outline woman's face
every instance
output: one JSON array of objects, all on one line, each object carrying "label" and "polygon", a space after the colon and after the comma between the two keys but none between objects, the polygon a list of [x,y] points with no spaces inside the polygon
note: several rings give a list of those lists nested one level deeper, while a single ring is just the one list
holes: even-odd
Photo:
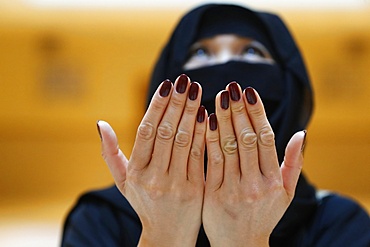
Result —
[{"label": "woman's face", "polygon": [[225,63],[231,60],[236,61],[242,61],[250,63],[263,63],[270,64],[274,63],[274,60],[269,52],[263,44],[253,39],[242,37],[232,34],[223,34],[208,38],[202,39],[196,42],[190,47],[189,56],[183,67],[183,69],[187,70]]}]

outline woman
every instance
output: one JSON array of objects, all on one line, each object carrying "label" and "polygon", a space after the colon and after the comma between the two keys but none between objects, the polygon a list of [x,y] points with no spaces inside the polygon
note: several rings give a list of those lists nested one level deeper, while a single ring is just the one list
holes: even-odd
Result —
[{"label": "woman", "polygon": [[[335,246],[370,246],[370,218],[356,203],[334,194],[322,195],[315,190],[300,173],[303,162],[302,154],[305,132],[299,131],[306,127],[312,111],[312,90],[301,56],[291,36],[282,21],[275,15],[252,11],[239,6],[210,4],[196,8],[183,17],[163,51],[156,65],[150,84],[148,109],[139,128],[130,161],[120,152],[114,132],[106,122],[100,121],[98,125],[102,140],[103,156],[111,171],[117,186],[83,195],[67,219],[63,237],[63,246],[135,246],[139,245],[170,246]],[[204,161],[205,145],[207,150]]]}]

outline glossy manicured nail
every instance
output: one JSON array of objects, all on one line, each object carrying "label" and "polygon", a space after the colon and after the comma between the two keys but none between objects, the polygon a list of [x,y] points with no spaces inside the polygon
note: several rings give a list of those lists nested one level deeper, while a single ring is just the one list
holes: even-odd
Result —
[{"label": "glossy manicured nail", "polygon": [[249,87],[247,87],[245,91],[245,95],[249,104],[253,105],[257,103],[257,98],[253,88]]},{"label": "glossy manicured nail", "polygon": [[217,128],[217,118],[215,114],[213,112],[211,115],[210,113],[209,119],[209,123],[210,129],[211,131],[215,131]]},{"label": "glossy manicured nail", "polygon": [[238,85],[236,82],[231,82],[229,85],[230,96],[231,100],[235,101],[239,101],[240,97],[240,93]]},{"label": "glossy manicured nail", "polygon": [[223,91],[221,94],[221,108],[226,110],[227,109],[229,108],[229,92],[227,91]]},{"label": "glossy manicured nail", "polygon": [[100,121],[99,119],[96,123],[99,136],[100,136],[101,142],[102,140],[102,135],[100,130],[99,121]]},{"label": "glossy manicured nail", "polygon": [[198,95],[199,87],[200,86],[196,83],[191,83],[191,85],[189,91],[189,95],[188,95],[190,100],[196,100]]},{"label": "glossy manicured nail", "polygon": [[159,92],[160,96],[165,97],[167,97],[168,96],[170,91],[171,91],[172,83],[170,80],[166,79],[167,80],[163,81],[162,85]]},{"label": "glossy manicured nail", "polygon": [[205,118],[205,108],[203,105],[198,108],[197,117],[197,122],[202,123],[204,122]]},{"label": "glossy manicured nail", "polygon": [[185,92],[187,87],[188,82],[188,78],[187,75],[183,74],[179,76],[177,80],[176,91],[181,94]]},{"label": "glossy manicured nail", "polygon": [[304,134],[304,136],[301,148],[301,153],[305,152],[304,151],[305,145],[306,145],[306,141],[307,131],[305,130],[303,130]]}]

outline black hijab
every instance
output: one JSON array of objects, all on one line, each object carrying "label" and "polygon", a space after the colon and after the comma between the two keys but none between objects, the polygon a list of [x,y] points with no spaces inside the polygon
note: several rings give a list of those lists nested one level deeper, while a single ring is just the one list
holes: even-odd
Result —
[{"label": "black hijab", "polygon": [[[275,132],[276,145],[280,163],[283,159],[285,147],[293,134],[298,131],[306,128],[312,112],[313,102],[313,93],[303,60],[297,47],[291,35],[281,19],[274,14],[254,11],[240,6],[230,5],[207,4],[194,9],[183,17],[175,29],[169,41],[163,50],[155,66],[149,86],[148,102],[161,82],[167,78],[174,81],[177,76],[183,73],[187,74],[191,79],[199,82],[203,88],[202,104],[204,104],[209,112],[214,111],[214,98],[217,92],[225,88],[228,83],[235,80],[244,88],[248,86],[254,87],[259,93],[265,105],[268,118]],[[194,42],[202,38],[224,33],[231,33],[255,39],[265,45],[272,55],[276,63],[272,65],[262,64],[252,64],[243,62],[231,61],[226,63],[193,70],[184,70],[183,66],[187,59],[189,49]],[[287,211],[275,229],[270,239],[271,246],[297,241],[305,226],[316,209],[315,189],[306,180],[301,174],[296,191],[296,195]]]}]

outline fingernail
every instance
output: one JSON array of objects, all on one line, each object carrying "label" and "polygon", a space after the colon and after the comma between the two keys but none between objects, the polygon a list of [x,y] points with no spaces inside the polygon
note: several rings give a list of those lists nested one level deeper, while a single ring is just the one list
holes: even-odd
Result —
[{"label": "fingernail", "polygon": [[257,103],[257,98],[253,88],[251,87],[247,87],[245,91],[245,95],[249,104],[253,105]]},{"label": "fingernail", "polygon": [[215,131],[217,128],[217,118],[215,114],[213,112],[211,115],[210,113],[209,120],[210,130],[213,131]]},{"label": "fingernail", "polygon": [[190,100],[196,100],[198,95],[199,87],[200,86],[196,83],[191,83],[191,85],[189,91],[189,95],[188,95]]},{"label": "fingernail", "polygon": [[227,91],[223,91],[221,94],[221,108],[226,110],[227,109],[229,108],[229,92]]},{"label": "fingernail", "polygon": [[305,152],[304,151],[304,150],[306,143],[307,130],[303,130],[304,134],[304,136],[301,148],[301,153]]},{"label": "fingernail", "polygon": [[202,123],[204,122],[205,118],[205,108],[203,105],[198,108],[197,117],[197,122]]},{"label": "fingernail", "polygon": [[170,91],[171,91],[172,83],[169,79],[167,79],[164,81],[163,82],[159,92],[160,96],[165,97],[167,97],[168,96]]},{"label": "fingernail", "polygon": [[185,92],[187,87],[188,82],[188,78],[187,75],[183,74],[179,76],[177,80],[176,91],[181,94]]},{"label": "fingernail", "polygon": [[236,82],[232,82],[229,84],[230,96],[233,101],[239,101],[240,97],[240,93],[238,85]]},{"label": "fingernail", "polygon": [[102,137],[100,129],[99,122],[101,120],[99,120],[95,123],[97,124],[97,129],[101,140],[102,142]]}]

